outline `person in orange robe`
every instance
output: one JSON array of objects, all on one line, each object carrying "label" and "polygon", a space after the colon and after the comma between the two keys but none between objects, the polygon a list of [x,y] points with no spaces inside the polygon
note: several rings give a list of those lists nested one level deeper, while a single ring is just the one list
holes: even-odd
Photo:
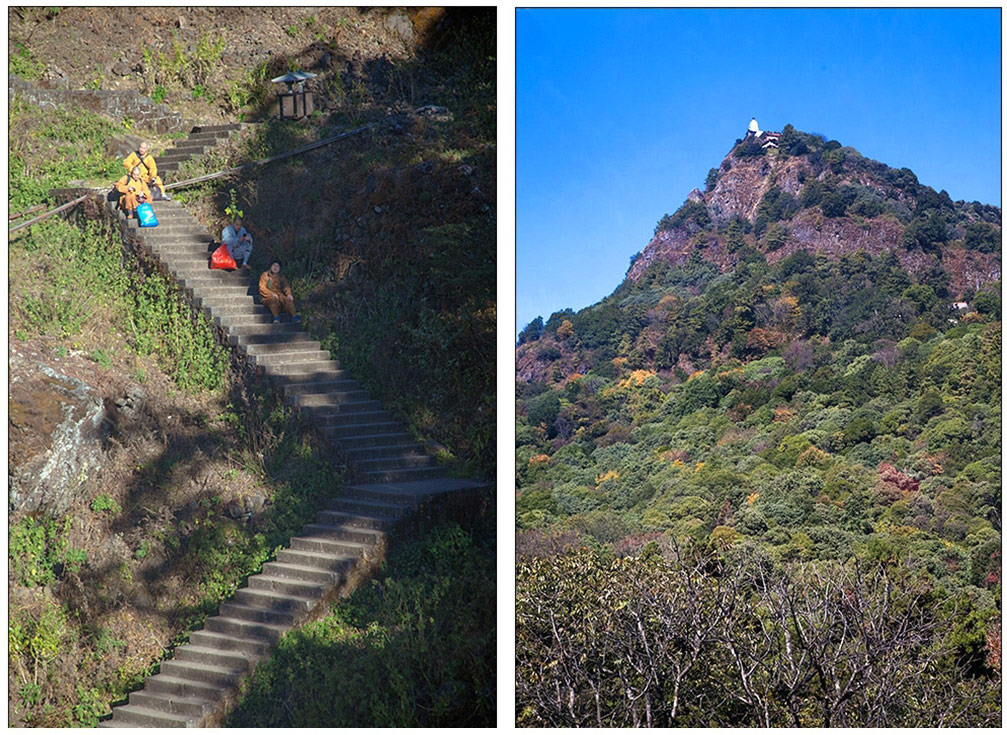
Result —
[{"label": "person in orange robe", "polygon": [[137,207],[140,203],[152,201],[151,192],[147,184],[142,178],[142,168],[138,166],[133,168],[131,174],[123,177],[116,183],[115,188],[120,193],[119,208],[125,210],[128,215],[135,215]]},{"label": "person in orange robe", "polygon": [[261,274],[259,281],[259,291],[265,305],[273,315],[273,323],[280,322],[279,316],[281,309],[291,315],[293,322],[299,322],[300,318],[296,313],[290,286],[286,278],[279,273],[281,264],[277,258],[271,262],[269,269]]},{"label": "person in orange robe", "polygon": [[132,152],[123,162],[128,175],[138,165],[141,169],[141,178],[151,187],[157,187],[160,191],[159,195],[168,198],[164,193],[162,179],[159,177],[155,160],[153,156],[148,154],[149,148],[147,142],[141,142],[137,151]]}]

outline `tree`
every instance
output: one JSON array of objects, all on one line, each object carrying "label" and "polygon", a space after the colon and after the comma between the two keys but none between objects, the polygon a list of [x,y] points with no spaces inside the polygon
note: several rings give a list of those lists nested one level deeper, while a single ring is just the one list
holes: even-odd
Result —
[{"label": "tree", "polygon": [[709,171],[705,181],[705,185],[706,191],[712,190],[715,186],[717,182],[719,174],[719,170],[715,168],[711,168]]},{"label": "tree", "polygon": [[544,330],[544,323],[542,316],[538,316],[533,320],[519,333],[518,346],[529,342],[538,340],[541,336]]}]

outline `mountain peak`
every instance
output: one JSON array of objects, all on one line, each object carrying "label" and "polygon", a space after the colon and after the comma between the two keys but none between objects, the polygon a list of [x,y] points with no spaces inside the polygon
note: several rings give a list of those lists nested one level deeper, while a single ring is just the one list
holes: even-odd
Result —
[{"label": "mountain peak", "polygon": [[1000,278],[1000,209],[994,206],[951,201],[948,194],[920,184],[911,169],[895,169],[861,155],[857,150],[818,135],[799,132],[788,124],[782,132],[762,131],[754,117],[747,130],[717,168],[709,170],[705,192],[694,189],[674,215],[665,215],[658,224],[653,239],[632,263],[626,279],[637,282],[655,262],[681,266],[696,253],[725,271],[737,265],[742,248],[757,250],[770,265],[802,249],[834,260],[860,252],[874,256],[895,251],[902,266],[915,275],[941,264],[948,272],[953,290],[975,289]]}]

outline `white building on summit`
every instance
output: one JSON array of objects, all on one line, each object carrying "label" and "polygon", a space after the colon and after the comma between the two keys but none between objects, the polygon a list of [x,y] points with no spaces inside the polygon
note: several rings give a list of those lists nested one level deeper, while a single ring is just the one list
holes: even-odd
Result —
[{"label": "white building on summit", "polygon": [[744,140],[757,139],[762,145],[761,147],[765,149],[778,147],[778,141],[781,136],[780,132],[760,131],[757,120],[754,116],[750,123]]}]

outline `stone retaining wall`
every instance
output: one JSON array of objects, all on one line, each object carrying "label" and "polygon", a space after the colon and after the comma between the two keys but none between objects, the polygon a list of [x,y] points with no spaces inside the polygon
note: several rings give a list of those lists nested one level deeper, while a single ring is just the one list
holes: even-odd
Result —
[{"label": "stone retaining wall", "polygon": [[20,97],[43,109],[55,109],[72,106],[119,120],[130,118],[140,127],[162,134],[189,130],[193,125],[192,121],[186,120],[180,114],[141,95],[134,90],[70,90],[65,82],[43,80],[37,84],[30,83],[14,75],[8,75],[8,98],[10,103],[16,97]]}]

